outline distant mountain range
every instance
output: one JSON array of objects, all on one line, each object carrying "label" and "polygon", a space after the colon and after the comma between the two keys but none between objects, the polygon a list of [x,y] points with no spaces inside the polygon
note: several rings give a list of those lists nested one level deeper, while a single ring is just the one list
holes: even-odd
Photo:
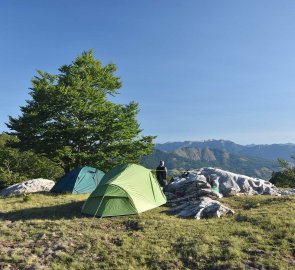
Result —
[{"label": "distant mountain range", "polygon": [[156,145],[153,155],[142,157],[142,164],[150,168],[155,168],[158,164],[160,160],[165,160],[167,168],[171,170],[174,169],[181,171],[189,169],[195,169],[207,166],[217,167],[234,172],[264,179],[269,179],[272,172],[279,169],[277,159],[279,157],[291,161],[295,161],[290,158],[290,156],[295,154],[295,144],[283,144],[261,145],[249,145],[243,146],[230,141],[222,140],[210,140],[202,142],[193,141],[175,142],[169,142]]},{"label": "distant mountain range", "polygon": [[274,161],[278,158],[282,158],[289,161],[293,161],[290,156],[295,154],[295,144],[290,143],[286,144],[269,144],[271,145],[264,144],[254,145],[256,144],[247,145],[243,145],[237,144],[231,141],[225,140],[208,140],[203,142],[195,141],[173,142],[169,142],[161,144],[156,144],[155,148],[162,151],[171,152],[177,149],[187,147],[193,147],[217,149],[231,153],[236,154],[258,157]]}]

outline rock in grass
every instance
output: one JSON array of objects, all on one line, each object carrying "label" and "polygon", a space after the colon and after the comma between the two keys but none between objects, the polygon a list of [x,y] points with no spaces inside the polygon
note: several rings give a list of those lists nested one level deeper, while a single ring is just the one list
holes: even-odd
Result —
[{"label": "rock in grass", "polygon": [[210,199],[205,197],[206,198],[202,198],[201,203],[201,204],[203,207],[202,211],[196,214],[195,218],[197,219],[206,218],[210,218],[215,217],[219,218],[228,215],[233,215],[235,212],[231,209],[225,206],[219,202],[215,200]]},{"label": "rock in grass", "polygon": [[289,190],[280,190],[281,195],[287,195],[285,196],[295,195],[295,189],[291,189]]},{"label": "rock in grass", "polygon": [[34,179],[26,181],[21,183],[15,184],[0,191],[0,196],[7,196],[21,194],[32,193],[46,191],[50,191],[54,185],[55,183],[54,181],[46,179],[40,178],[36,179]]},{"label": "rock in grass", "polygon": [[235,213],[234,212],[233,210],[227,207],[226,207],[219,202],[210,198],[206,197],[201,197],[199,200],[190,202],[186,204],[183,204],[182,207],[175,207],[174,210],[179,210],[177,211],[179,212],[176,211],[176,215],[180,217],[193,217],[197,219],[208,218],[212,218],[214,217],[219,218],[227,215],[231,215]]}]

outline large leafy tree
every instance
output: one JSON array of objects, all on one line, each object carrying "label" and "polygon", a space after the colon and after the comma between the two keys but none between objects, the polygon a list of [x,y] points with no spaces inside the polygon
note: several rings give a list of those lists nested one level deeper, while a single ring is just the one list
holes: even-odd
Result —
[{"label": "large leafy tree", "polygon": [[115,96],[121,86],[120,78],[115,76],[116,67],[113,63],[103,66],[93,55],[91,50],[77,57],[71,64],[62,66],[59,70],[59,74],[53,75],[46,72],[38,71],[38,75],[33,78],[30,94],[32,98],[21,109],[22,115],[16,118],[10,117],[7,126],[13,131],[9,134],[17,135],[18,141],[11,144],[24,151],[29,150],[44,154],[61,165],[66,172],[79,165],[88,165],[97,166],[105,170],[112,166],[109,160],[115,160],[121,162],[138,162],[142,156],[151,153],[153,146],[153,136],[140,136],[141,130],[136,118],[139,109],[137,103],[133,102],[126,105],[116,104],[109,100],[109,95]]}]

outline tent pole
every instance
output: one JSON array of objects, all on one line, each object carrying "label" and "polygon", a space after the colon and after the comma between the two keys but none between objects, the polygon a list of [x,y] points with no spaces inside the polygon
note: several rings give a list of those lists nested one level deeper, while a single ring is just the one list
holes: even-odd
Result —
[{"label": "tent pole", "polygon": [[[101,201],[97,208],[95,213],[89,226],[87,232],[88,233],[90,228],[91,228],[92,225],[95,217],[96,217],[96,215],[100,207],[105,196],[103,196]],[[102,219],[102,216],[99,218]]]}]

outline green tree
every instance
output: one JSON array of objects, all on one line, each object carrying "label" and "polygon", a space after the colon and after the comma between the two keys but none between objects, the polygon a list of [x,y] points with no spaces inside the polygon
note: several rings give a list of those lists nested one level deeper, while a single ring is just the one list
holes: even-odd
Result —
[{"label": "green tree", "polygon": [[[291,188],[295,188],[295,169],[294,165],[283,159],[280,159],[279,157],[278,161],[281,168],[281,170],[277,172],[273,172],[270,182],[279,187]],[[290,156],[294,159],[295,161],[295,157],[294,156]]]},{"label": "green tree", "polygon": [[7,134],[3,133],[0,133],[0,149],[4,148],[5,144],[6,146],[7,140],[8,142],[11,138],[11,136]]},{"label": "green tree", "polygon": [[112,166],[109,160],[116,158],[121,162],[139,162],[141,156],[152,152],[154,136],[140,136],[141,130],[136,118],[139,108],[137,103],[131,101],[128,105],[116,104],[107,99],[111,96],[115,96],[121,86],[120,78],[115,76],[116,67],[113,63],[102,67],[101,62],[95,59],[91,50],[77,57],[71,64],[62,66],[59,70],[59,74],[53,75],[46,72],[38,71],[38,75],[32,79],[32,87],[30,93],[32,99],[28,101],[26,105],[21,108],[22,115],[16,118],[10,117],[7,126],[13,131],[9,134],[16,135],[19,140],[10,144],[23,151],[30,150],[43,154],[61,165],[66,172],[79,165],[92,165],[106,170]]}]

